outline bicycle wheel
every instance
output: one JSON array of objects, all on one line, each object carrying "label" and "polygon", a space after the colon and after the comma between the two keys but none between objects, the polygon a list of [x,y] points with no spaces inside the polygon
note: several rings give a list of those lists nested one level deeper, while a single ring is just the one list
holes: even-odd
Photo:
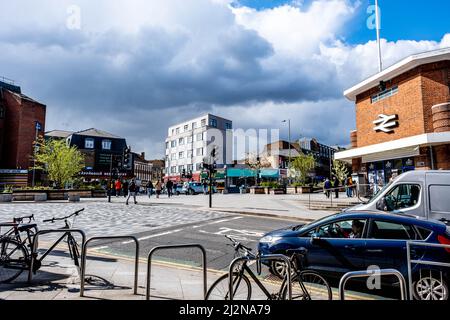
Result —
[{"label": "bicycle wheel", "polygon": [[25,247],[20,243],[12,239],[6,238],[0,239],[0,283],[8,283],[12,281],[18,277],[24,270],[28,268],[27,259],[28,255]]},{"label": "bicycle wheel", "polygon": [[[229,300],[229,277],[227,273],[216,280],[210,288],[207,293],[206,300]],[[251,284],[249,279],[244,275],[239,276],[239,273],[234,273],[233,286],[234,293],[233,300],[251,300]]]},{"label": "bicycle wheel", "polygon": [[[301,281],[299,281],[298,275],[293,276],[291,280],[292,282],[292,300],[332,300],[332,290],[326,279],[316,272],[307,270],[300,272]],[[285,301],[287,298],[287,292],[286,279],[283,283],[282,296]]]}]

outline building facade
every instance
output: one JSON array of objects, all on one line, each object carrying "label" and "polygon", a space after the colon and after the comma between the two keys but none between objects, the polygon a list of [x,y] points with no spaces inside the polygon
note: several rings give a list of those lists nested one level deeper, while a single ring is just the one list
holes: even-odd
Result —
[{"label": "building facade", "polygon": [[337,153],[336,159],[347,160],[352,162],[353,173],[357,173],[370,183],[386,183],[391,177],[410,170],[433,169],[450,169],[450,48],[414,55],[407,58],[347,90],[343,93],[348,99],[355,102],[356,112],[356,129],[350,133],[352,149]]},{"label": "building facade", "polygon": [[228,162],[232,162],[225,160],[232,157],[232,148],[230,139],[228,139],[227,130],[232,130],[232,121],[216,116],[209,114],[195,118],[173,126],[168,129],[168,136],[166,140],[166,157],[165,162],[166,174],[166,178],[175,181],[181,181],[183,172],[187,174],[192,173],[192,179],[196,181],[200,180],[200,174],[202,170],[203,159],[211,154],[212,147],[217,149],[216,162],[218,167],[223,167]]},{"label": "building facade", "polygon": [[146,185],[149,181],[152,181],[153,164],[150,160],[146,160],[145,158],[145,154],[144,152],[140,154],[134,153],[133,154],[133,175],[136,179],[140,181],[142,185]]},{"label": "building facade", "polygon": [[43,135],[45,129],[46,109],[45,105],[32,99],[21,92],[21,88],[8,81],[4,80],[0,82],[0,169],[2,173],[0,175],[0,186],[7,184],[18,186],[26,186],[31,180],[31,174],[29,170],[33,165],[32,158],[34,151],[34,142],[38,137]]}]

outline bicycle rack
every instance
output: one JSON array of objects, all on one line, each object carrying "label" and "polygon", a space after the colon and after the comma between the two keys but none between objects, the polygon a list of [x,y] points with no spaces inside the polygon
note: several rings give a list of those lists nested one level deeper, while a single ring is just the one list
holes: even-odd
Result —
[{"label": "bicycle rack", "polygon": [[134,289],[133,294],[137,296],[138,284],[138,280],[139,258],[139,242],[137,238],[133,236],[105,236],[103,237],[93,237],[87,240],[84,245],[82,250],[81,259],[81,276],[80,293],[80,297],[84,297],[85,285],[85,275],[87,252],[88,244],[91,242],[101,240],[131,240],[135,242],[135,259],[134,282]]},{"label": "bicycle rack", "polygon": [[415,260],[411,260],[411,245],[414,246],[430,247],[439,248],[446,248],[444,249],[450,248],[450,245],[438,244],[430,243],[426,243],[414,241],[407,241],[406,245],[407,249],[408,279],[409,293],[409,300],[413,300],[412,270],[411,263],[425,265],[439,266],[450,267],[450,263],[439,262],[431,261]]},{"label": "bicycle rack", "polygon": [[[291,264],[289,258],[283,255],[279,254],[274,254],[272,255],[264,255],[259,258],[262,260],[281,260],[286,263],[287,269],[287,273],[288,293],[288,300],[292,300],[292,294],[291,271]],[[242,261],[257,260],[255,259],[251,259],[247,257],[238,257],[232,261],[229,267],[229,286],[230,300],[233,300],[233,278],[234,268],[237,263]]]},{"label": "bicycle rack", "polygon": [[[83,248],[86,240],[86,237],[84,231],[80,229],[58,229],[54,230],[42,230],[37,232],[34,236],[32,244],[31,257],[31,261],[28,276],[28,282],[30,283],[32,280],[33,269],[35,261],[37,258],[37,253],[38,239],[40,235],[50,234],[55,233],[77,233],[81,235],[82,239],[81,247]],[[50,253],[59,243],[59,241],[55,243],[45,252],[44,256]]]},{"label": "bicycle rack", "polygon": [[203,287],[204,299],[206,299],[207,291],[207,267],[206,250],[202,245],[198,244],[185,244],[181,245],[173,245],[159,246],[155,247],[149,252],[147,262],[147,268],[146,291],[146,300],[150,300],[151,266],[152,258],[155,252],[163,250],[179,249],[190,248],[197,248],[201,250],[202,256],[203,278]]},{"label": "bicycle rack", "polygon": [[[339,296],[340,300],[345,300],[345,288],[347,281],[353,278],[361,278],[375,275],[373,271],[362,270],[364,271],[355,271],[346,273],[341,279],[339,285]],[[400,285],[401,296],[401,300],[406,300],[406,282],[404,277],[398,270],[394,269],[379,269],[379,275],[391,275],[395,276],[399,279]]]}]

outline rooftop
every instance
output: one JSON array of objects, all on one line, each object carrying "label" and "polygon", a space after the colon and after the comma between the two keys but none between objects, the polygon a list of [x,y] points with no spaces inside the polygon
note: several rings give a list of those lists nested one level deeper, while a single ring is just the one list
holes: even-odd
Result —
[{"label": "rooftop", "polygon": [[84,136],[96,137],[109,138],[118,139],[122,139],[122,137],[117,136],[107,132],[98,129],[92,128],[81,131],[75,132],[73,134]]},{"label": "rooftop", "polygon": [[377,86],[382,81],[387,81],[419,66],[425,64],[448,60],[450,61],[450,48],[441,49],[412,55],[400,61],[380,72],[357,84],[344,92],[344,96],[351,101],[356,101],[356,96]]},{"label": "rooftop", "polygon": [[65,138],[66,138],[74,133],[71,131],[57,130],[53,130],[45,133],[45,136],[48,137]]}]

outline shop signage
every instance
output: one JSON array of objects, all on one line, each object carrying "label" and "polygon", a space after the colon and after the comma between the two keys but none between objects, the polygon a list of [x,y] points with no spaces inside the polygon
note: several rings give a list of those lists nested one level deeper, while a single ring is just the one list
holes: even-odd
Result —
[{"label": "shop signage", "polygon": [[393,132],[395,128],[399,126],[398,120],[398,116],[397,114],[393,115],[390,115],[380,114],[378,119],[372,122],[377,126],[374,127],[374,131],[379,132],[383,132],[388,133]]}]

